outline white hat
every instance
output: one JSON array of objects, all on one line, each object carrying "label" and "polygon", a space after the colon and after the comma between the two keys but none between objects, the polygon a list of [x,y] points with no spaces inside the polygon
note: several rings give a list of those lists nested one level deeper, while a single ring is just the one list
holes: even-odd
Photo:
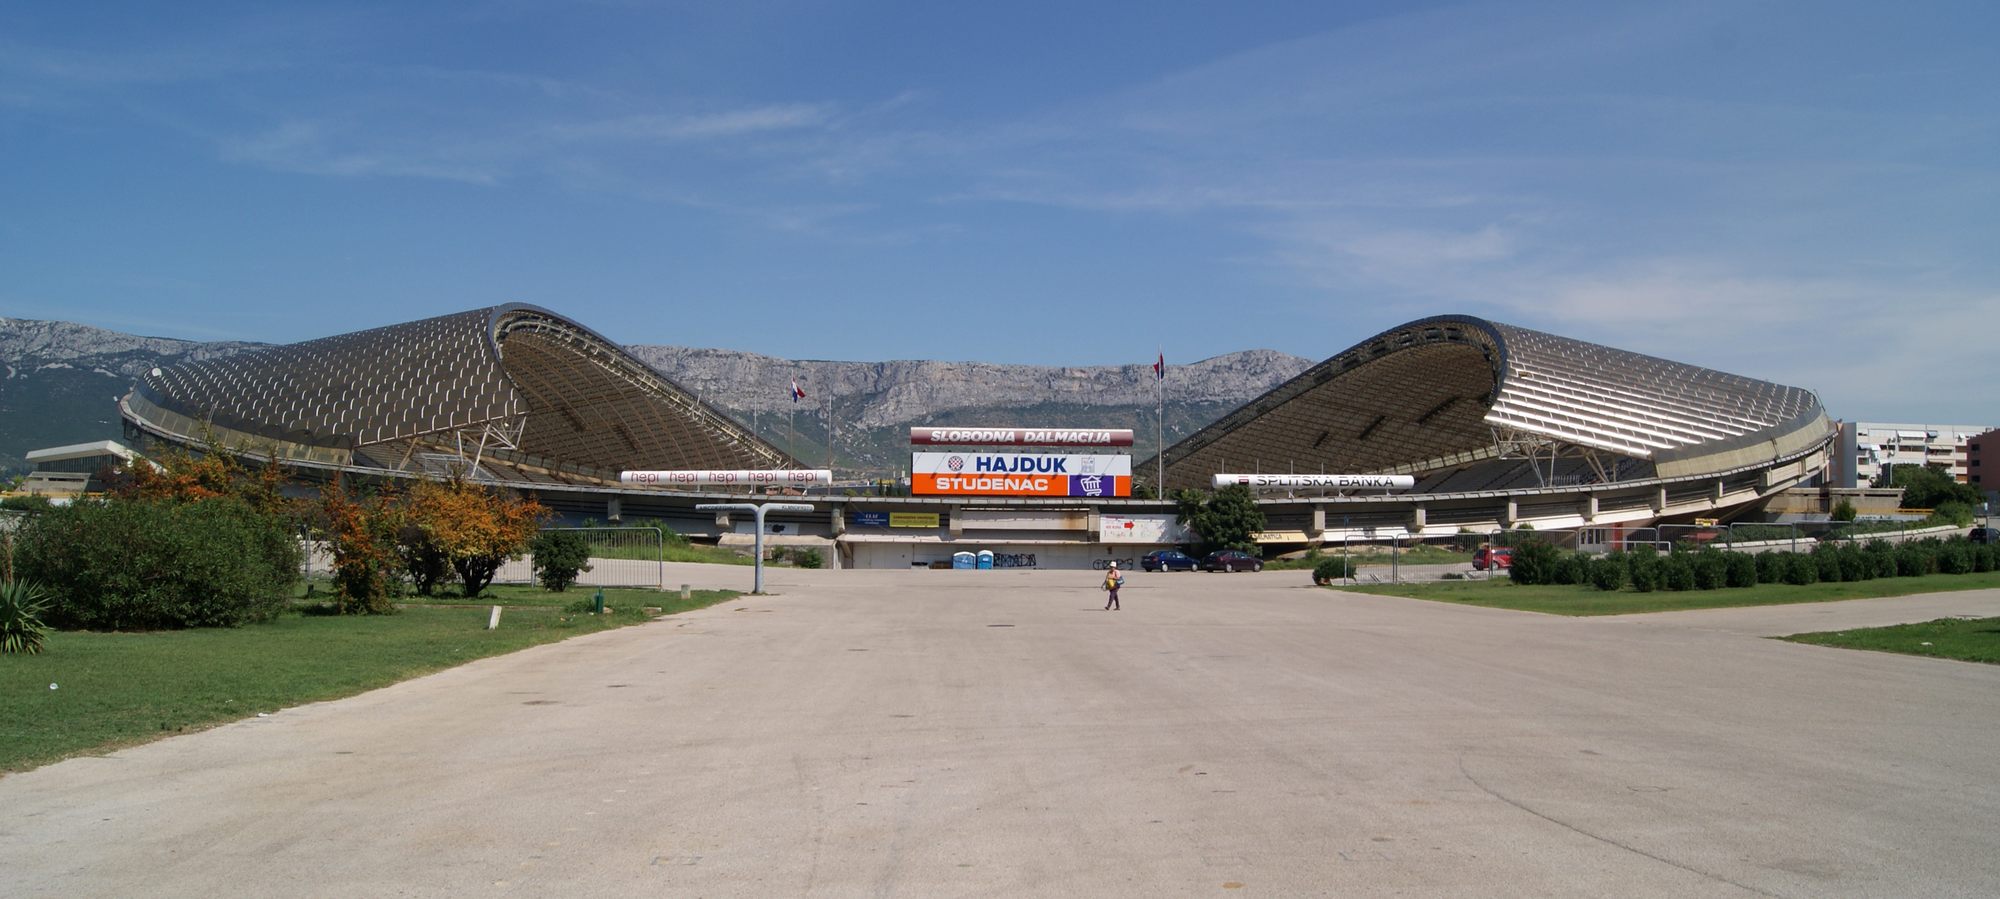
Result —
[{"label": "white hat", "polygon": [[1110,562],[1109,567],[1114,569],[1118,567],[1118,563],[1115,560]]}]

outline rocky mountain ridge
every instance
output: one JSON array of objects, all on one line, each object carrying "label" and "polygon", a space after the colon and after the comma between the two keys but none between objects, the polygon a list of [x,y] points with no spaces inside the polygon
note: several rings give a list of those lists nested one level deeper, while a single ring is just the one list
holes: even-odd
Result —
[{"label": "rocky mountain ridge", "polygon": [[[1020,425],[1130,427],[1140,436],[1135,456],[1151,455],[1156,427],[1170,443],[1304,370],[1312,361],[1268,350],[1250,350],[1168,367],[1165,383],[1156,384],[1150,363],[1121,366],[1036,366],[926,360],[851,362],[787,359],[734,350],[631,344],[625,349],[712,405],[740,419],[801,460],[816,465],[827,459],[827,400],[830,395],[837,468],[888,473],[906,461],[909,425]],[[25,471],[22,454],[34,448],[118,437],[115,399],[149,368],[217,357],[262,345],[243,342],[206,342],[139,336],[68,322],[0,318],[0,471]],[[1168,399],[1165,423],[1156,422],[1155,408],[1162,389]],[[794,404],[790,388],[794,378],[807,393],[805,400]]]}]

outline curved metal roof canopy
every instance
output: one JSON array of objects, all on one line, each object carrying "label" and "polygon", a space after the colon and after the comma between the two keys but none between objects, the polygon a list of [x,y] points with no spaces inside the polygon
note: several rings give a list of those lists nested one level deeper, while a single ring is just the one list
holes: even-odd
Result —
[{"label": "curved metal roof canopy", "polygon": [[1306,371],[1165,451],[1167,488],[1206,487],[1210,476],[1222,472],[1428,473],[1491,459],[1590,455],[1601,479],[1613,480],[1621,463],[1643,459],[1659,477],[1718,470],[1794,455],[1825,439],[1829,425],[1813,392],[1467,316],[1441,316],[1415,321],[1376,335]]},{"label": "curved metal roof canopy", "polygon": [[797,462],[589,329],[536,306],[509,304],[152,370],[121,403],[126,417],[144,429],[181,441],[199,441],[211,434],[233,447],[258,452],[271,447],[280,457],[339,465],[403,468],[421,453],[485,454],[528,466],[614,482],[620,469],[798,468]]}]

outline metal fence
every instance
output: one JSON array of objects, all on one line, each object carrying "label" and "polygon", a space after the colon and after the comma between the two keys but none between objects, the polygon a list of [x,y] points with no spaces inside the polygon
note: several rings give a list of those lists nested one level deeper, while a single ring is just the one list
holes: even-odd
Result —
[{"label": "metal fence", "polygon": [[[548,528],[543,530],[572,532],[582,535],[590,545],[590,569],[579,574],[576,586],[631,586],[664,589],[666,584],[663,529],[655,526],[623,526],[619,527],[570,527]],[[494,580],[499,583],[531,583],[535,581],[531,557],[502,565]]]}]

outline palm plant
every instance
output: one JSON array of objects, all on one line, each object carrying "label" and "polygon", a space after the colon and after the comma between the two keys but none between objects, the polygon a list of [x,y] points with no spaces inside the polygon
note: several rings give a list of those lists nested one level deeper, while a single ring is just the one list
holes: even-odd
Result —
[{"label": "palm plant", "polygon": [[0,653],[37,654],[43,649],[46,627],[40,619],[41,614],[46,611],[46,594],[39,585],[29,581],[10,580],[0,581]]}]

